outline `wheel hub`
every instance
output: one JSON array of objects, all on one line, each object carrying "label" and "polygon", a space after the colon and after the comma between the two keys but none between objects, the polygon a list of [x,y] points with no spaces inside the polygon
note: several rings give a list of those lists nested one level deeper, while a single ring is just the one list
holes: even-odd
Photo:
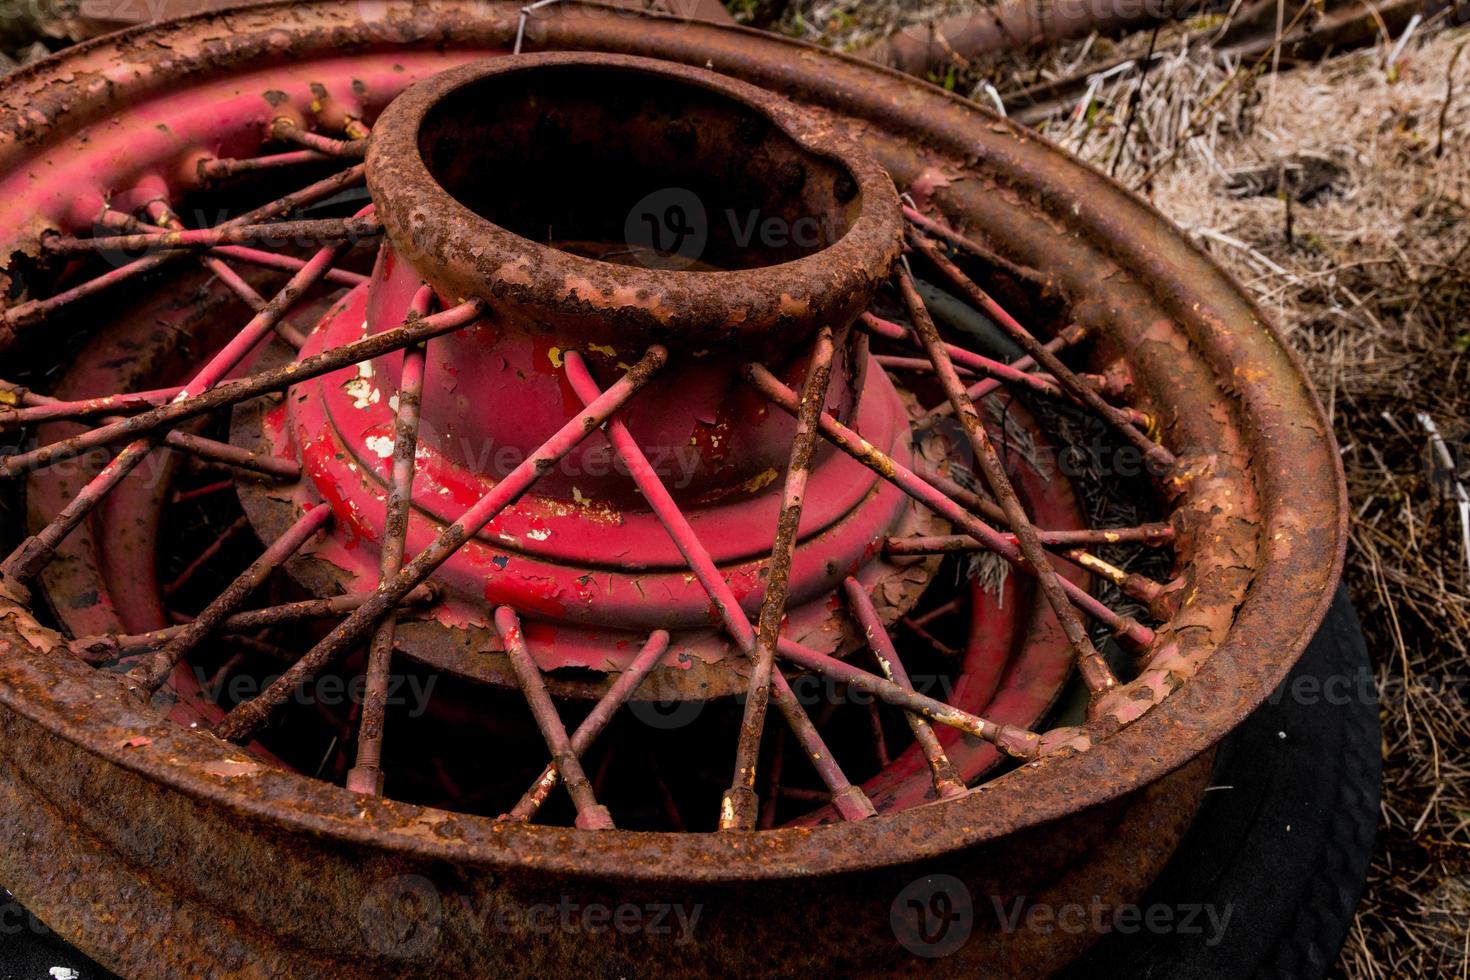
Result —
[{"label": "wheel hub", "polygon": [[[911,464],[908,412],[883,371],[866,372],[865,339],[847,329],[891,269],[902,232],[898,200],[878,165],[858,148],[770,94],[701,71],[606,55],[541,55],[469,66],[427,82],[396,102],[375,127],[367,177],[389,232],[371,279],[335,304],[301,352],[305,357],[401,324],[424,280],[446,301],[480,298],[493,312],[475,327],[436,342],[424,391],[409,539],[416,552],[520,464],[562,423],[573,396],[561,375],[563,351],[583,351],[593,375],[613,379],[650,342],[666,344],[681,369],[654,382],[624,420],[749,613],[757,611],[781,504],[780,470],[790,453],[793,420],[770,409],[739,377],[740,362],[758,352],[800,383],[809,337],[824,323],[844,329],[826,404],[835,417],[858,422],[875,446]],[[742,657],[719,627],[707,595],[605,439],[581,445],[441,568],[437,578],[449,593],[440,619],[463,630],[409,648],[439,667],[463,661],[434,651],[471,650],[479,663],[500,644],[490,628],[494,608],[507,604],[523,611],[541,669],[583,668],[614,677],[631,663],[649,629],[673,629],[672,647],[644,695],[704,697],[743,689],[741,677],[708,666]],[[308,476],[290,502],[266,487],[247,492],[266,541],[289,526],[294,501],[326,499],[348,517],[312,548],[314,592],[356,592],[376,582],[403,354],[397,352],[298,386],[277,409],[253,416],[271,455],[302,458]],[[901,572],[882,558],[882,539],[917,519],[906,498],[859,464],[826,446],[815,461],[791,574],[791,632],[827,653],[843,644],[845,629],[829,608],[843,578],[853,574],[872,586]],[[648,253],[594,260],[575,254],[629,252],[619,239],[641,200],[690,193],[747,226],[821,229],[808,250],[717,235],[699,248],[700,271],[659,267],[693,260]],[[915,601],[923,583],[910,575],[890,619]]]}]

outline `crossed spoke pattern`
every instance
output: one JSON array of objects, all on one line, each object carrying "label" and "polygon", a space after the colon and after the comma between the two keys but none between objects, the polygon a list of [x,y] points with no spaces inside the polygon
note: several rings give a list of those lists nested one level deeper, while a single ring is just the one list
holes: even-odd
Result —
[{"label": "crossed spoke pattern", "polygon": [[[250,310],[250,319],[182,386],[64,401],[0,381],[0,428],[63,421],[87,426],[73,436],[0,458],[0,476],[15,478],[101,448],[116,453],[53,518],[0,562],[8,592],[23,596],[68,538],[150,453],[168,450],[267,479],[295,481],[301,466],[187,432],[187,426],[243,403],[390,352],[403,351],[378,584],[369,592],[246,609],[267,580],[332,521],[330,506],[308,508],[192,620],[143,634],[78,637],[67,645],[70,654],[95,667],[127,661],[126,682],[144,698],[153,695],[210,636],[234,636],[249,645],[251,633],[275,626],[341,617],[335,626],[259,695],[235,705],[213,729],[220,738],[250,744],[298,689],[366,643],[365,696],[353,739],[357,755],[345,784],[358,793],[380,796],[389,674],[400,616],[435,601],[432,574],[594,431],[602,434],[699,582],[749,670],[731,780],[717,822],[722,831],[770,826],[775,797],[800,795],[780,784],[789,741],[806,755],[827,790],[814,796],[847,821],[875,816],[873,801],[848,778],[779,665],[815,673],[901,709],[941,799],[966,793],[966,781],[948,757],[934,726],[948,726],[982,739],[1016,760],[1034,760],[1052,747],[1041,733],[987,720],[917,691],[864,584],[850,577],[841,585],[848,615],[877,667],[876,672],[814,650],[783,634],[790,575],[813,457],[824,441],[868,468],[952,526],[951,534],[889,538],[884,549],[892,557],[989,552],[1035,581],[1065,635],[1096,714],[1121,683],[1095,643],[1104,632],[1144,655],[1156,639],[1150,626],[1111,608],[1058,571],[1070,564],[1105,579],[1160,619],[1167,618],[1171,586],[1118,567],[1094,553],[1101,546],[1169,547],[1175,535],[1168,523],[1079,531],[1036,527],[1012,484],[979,406],[1002,390],[1091,412],[1160,467],[1172,467],[1175,457],[1152,437],[1153,418],[1114,400],[1119,393],[1109,376],[1075,372],[1060,358],[1088,336],[1084,327],[1071,324],[1044,341],[1031,333],[961,269],[960,262],[997,259],[938,219],[907,208],[909,252],[1013,340],[1025,355],[1005,363],[944,339],[905,259],[890,284],[906,324],[869,311],[852,327],[892,352],[871,355],[884,370],[917,373],[939,386],[944,398],[916,413],[919,431],[951,418],[974,457],[982,484],[967,488],[950,475],[905,467],[826,410],[833,357],[846,332],[825,328],[812,340],[799,392],[759,362],[739,368],[745,383],[796,422],[759,613],[753,624],[701,540],[618,414],[665,367],[669,353],[656,344],[604,391],[577,350],[565,351],[561,369],[584,408],[416,555],[406,551],[428,343],[477,322],[484,312],[477,300],[435,311],[433,292],[423,286],[402,325],[271,369],[240,375],[241,366],[271,335],[297,352],[307,339],[292,317],[314,291],[361,285],[367,277],[340,267],[349,247],[382,234],[371,205],[348,219],[296,219],[298,211],[362,183],[363,167],[356,165],[214,227],[190,229],[161,197],[132,214],[106,209],[92,238],[48,234],[39,246],[56,259],[119,251],[144,253],[98,277],[0,312],[1,340],[32,331],[71,305],[172,262],[195,262]],[[551,760],[503,820],[532,821],[559,783],[567,788],[583,830],[611,829],[615,822],[580,760],[669,650],[670,633],[657,629],[580,725],[569,734],[527,640],[518,610],[502,607],[493,622]],[[368,129],[354,120],[346,133],[323,136],[282,118],[271,127],[273,139],[299,148],[256,158],[201,162],[199,175],[209,181],[363,156]],[[785,723],[765,773],[766,800],[759,794],[761,748],[772,702]],[[289,274],[285,285],[267,298],[237,270],[244,265]],[[176,592],[246,523],[242,518],[167,587]],[[304,260],[270,248],[304,236],[322,246]],[[891,759],[876,712],[873,736],[880,761]],[[228,491],[228,479],[193,493]],[[925,621],[907,623],[923,637]]]}]

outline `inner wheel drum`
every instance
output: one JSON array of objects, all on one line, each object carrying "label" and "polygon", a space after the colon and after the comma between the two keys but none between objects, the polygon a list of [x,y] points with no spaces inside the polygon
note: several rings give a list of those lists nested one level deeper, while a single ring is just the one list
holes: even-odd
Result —
[{"label": "inner wheel drum", "polygon": [[0,423],[22,436],[0,461],[16,507],[0,571],[0,880],[64,936],[121,973],[421,975],[595,971],[888,972],[923,956],[994,975],[1040,975],[1073,959],[1093,935],[1006,929],[1012,902],[1117,906],[1137,899],[1190,823],[1216,744],[1285,677],[1330,605],[1345,549],[1345,491],[1329,427],[1295,360],[1240,289],[1154,211],[1109,180],[1009,122],[913,78],[763,34],[589,4],[266,3],[104,38],[12,75],[0,88],[0,220],[6,359]]}]

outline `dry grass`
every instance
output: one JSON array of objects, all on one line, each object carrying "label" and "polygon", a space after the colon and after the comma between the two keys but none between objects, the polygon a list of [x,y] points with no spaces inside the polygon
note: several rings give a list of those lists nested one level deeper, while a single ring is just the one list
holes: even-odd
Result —
[{"label": "dry grass", "polygon": [[[1389,64],[1397,38],[1381,38],[1378,47],[1289,71],[1253,73],[1211,51],[1196,31],[1143,32],[1115,45],[1091,38],[1026,62],[976,67],[935,80],[988,103],[987,80],[1004,94],[1155,50],[1148,73],[1131,68],[1097,84],[1090,98],[1039,124],[1043,133],[1138,189],[1192,234],[1255,295],[1301,355],[1333,420],[1349,485],[1352,513],[1348,579],[1380,678],[1384,777],[1379,845],[1366,893],[1338,967],[1351,977],[1470,976],[1470,578],[1453,484],[1470,478],[1470,49],[1449,69],[1470,31],[1439,29],[1433,23],[1420,28]],[[842,17],[855,3],[799,3],[785,25],[802,36],[848,48],[868,40],[876,25],[925,16],[948,5],[868,4],[861,24]],[[1429,416],[1455,456],[1458,473],[1438,462],[1419,413]]]},{"label": "dry grass", "polygon": [[[1371,879],[1340,966],[1351,977],[1466,975],[1470,923],[1470,719],[1470,580],[1450,475],[1432,454],[1419,412],[1430,416],[1460,460],[1459,480],[1470,478],[1470,319],[1470,62],[1461,58],[1440,152],[1439,122],[1450,62],[1470,31],[1443,32],[1419,49],[1411,45],[1390,70],[1383,49],[1339,59],[1263,82],[1250,133],[1199,145],[1156,179],[1152,195],[1159,207],[1189,229],[1256,294],[1304,358],[1337,429],[1351,497],[1352,521],[1348,577],[1382,684],[1385,773],[1379,847]],[[1242,167],[1269,174],[1280,160],[1307,151],[1341,165],[1339,177],[1310,204],[1289,195],[1231,197],[1225,175]]]}]

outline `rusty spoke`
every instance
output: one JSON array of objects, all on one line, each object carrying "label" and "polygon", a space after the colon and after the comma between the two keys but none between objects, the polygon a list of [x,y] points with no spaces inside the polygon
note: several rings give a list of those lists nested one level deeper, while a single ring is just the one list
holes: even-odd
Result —
[{"label": "rusty spoke", "polygon": [[[1165,547],[1174,542],[1174,528],[1167,524],[1154,523],[1128,527],[1067,530],[1037,530],[1038,537],[1045,545],[1061,547],[1087,545],[1135,544],[1152,547]],[[967,535],[947,535],[942,536],[894,537],[886,538],[885,549],[894,554],[914,555],[976,550],[982,546]],[[975,498],[984,503],[983,498]]]},{"label": "rusty spoke", "polygon": [[[337,617],[356,609],[366,598],[366,592],[321,599],[305,600],[234,613],[219,623],[215,629],[218,634],[248,633],[282,625],[294,624],[310,620]],[[138,634],[109,634],[81,637],[69,641],[68,648],[77,658],[95,666],[105,664],[122,658],[155,651],[179,636],[188,627],[187,623]],[[434,599],[434,590],[426,585],[413,590],[403,600],[404,606],[421,606]]]},{"label": "rusty spoke", "polygon": [[[658,630],[652,634],[628,669],[622,672],[609,690],[599,701],[571,736],[571,751],[579,758],[589,750],[621,707],[628,701],[666,653],[670,640],[669,632]],[[531,820],[543,805],[562,777],[554,760],[544,770],[513,808],[499,819],[523,823]]]},{"label": "rusty spoke", "polygon": [[756,785],[758,759],[770,691],[772,667],[789,594],[790,570],[803,509],[812,456],[818,438],[816,418],[825,408],[835,347],[831,327],[822,327],[814,341],[801,392],[796,431],[791,448],[774,543],[765,578],[765,590],[758,618],[754,664],[748,686],[737,747],[734,779],[722,802],[720,821],[721,830],[749,830],[755,827],[758,808]]},{"label": "rusty spoke", "polygon": [[500,607],[495,614],[495,623],[520,686],[538,726],[551,752],[560,777],[577,809],[576,827],[587,830],[613,829],[614,823],[608,809],[597,802],[592,785],[585,775],[576,750],[547,691],[539,668],[535,663],[526,644],[521,623],[515,611],[507,607]]},{"label": "rusty spoke", "polygon": [[[757,634],[730,588],[671,495],[625,425],[615,418],[608,427],[608,440],[716,608],[725,627],[742,653],[754,660],[758,643]],[[845,776],[780,670],[770,671],[770,693],[798,741],[829,788],[839,811],[847,819],[862,819],[875,813],[870,802]],[[597,386],[580,355],[570,351],[566,360],[569,381],[585,405],[599,397]],[[722,808],[721,821],[726,817]]]},{"label": "rusty spoke", "polygon": [[[321,249],[224,347],[214,354],[205,366],[168,405],[66,440],[62,444],[78,444],[109,430],[123,433],[140,418],[166,413],[214,390],[241,363],[305,291],[318,282],[345,246],[333,245]],[[107,495],[146,458],[160,440],[156,433],[150,432],[133,442],[104,467],[43,530],[25,540],[0,566],[0,573],[25,583],[50,562],[58,546]],[[4,461],[8,472],[14,473],[10,466],[19,457],[11,456]],[[34,453],[45,454],[50,447],[44,447]]]},{"label": "rusty spoke", "polygon": [[332,160],[333,156],[311,149],[300,150],[249,158],[215,158],[200,160],[198,166],[198,176],[205,182],[228,179],[240,175],[312,164]]},{"label": "rusty spoke", "polygon": [[[1170,525],[1153,524],[1111,532],[1105,529],[1074,531],[1036,531],[1037,537],[1047,549],[1061,554],[1082,568],[1106,578],[1118,586],[1125,595],[1150,605],[1163,598],[1167,591],[1165,586],[1139,574],[1126,572],[1077,545],[1088,544],[1102,545],[1129,542],[1161,546],[1173,542],[1173,529]],[[938,474],[928,473],[923,476],[937,489],[965,508],[1005,527],[1010,527],[1010,518],[998,504],[967,489],[951,479]],[[987,550],[986,546],[966,534],[936,538],[890,539],[895,545],[891,554],[918,554],[960,551]],[[1006,540],[1019,544],[1019,538],[1014,533],[1005,535]],[[939,547],[927,551],[933,544]]]},{"label": "rusty spoke", "polygon": [[1176,462],[1172,453],[1151,439],[1137,427],[1135,416],[1108,403],[1093,387],[1082,380],[950,260],[931,239],[911,225],[910,239],[918,250],[978,308],[999,325],[1039,364],[1052,374],[1065,390],[1110,424],[1141,451],[1148,460],[1166,471],[1172,469]]},{"label": "rusty spoke", "polygon": [[327,156],[360,159],[365,156],[367,148],[366,131],[363,127],[363,137],[345,140],[329,137],[303,129],[293,120],[287,117],[277,117],[272,124],[270,132],[274,139],[286,142],[292,142]]},{"label": "rusty spoke", "polygon": [[209,390],[181,395],[163,406],[29,452],[0,458],[0,476],[10,476],[62,462],[91,449],[116,443],[168,425],[273,392],[340,369],[462,328],[480,318],[484,308],[478,300],[471,300],[439,313],[407,321],[400,326],[277,368],[221,384]]},{"label": "rusty spoke", "polygon": [[[1057,353],[1081,342],[1086,336],[1086,329],[1076,324],[1066,327],[1044,345],[1050,352]],[[986,377],[968,387],[966,391],[972,401],[979,402],[1002,387],[1004,383],[1000,378]],[[921,421],[920,425],[953,414],[953,406],[946,400],[933,408]],[[1031,372],[1037,367],[1035,360],[1029,353],[1009,362],[1009,366],[1017,370]]]},{"label": "rusty spoke", "polygon": [[930,316],[906,265],[899,269],[897,283],[915,332],[934,365],[937,379],[954,409],[990,491],[1002,510],[1024,560],[1038,581],[1072,648],[1079,671],[1095,698],[1117,687],[1117,679],[1091,640],[1077,610],[1061,586],[1061,581],[1014,489],[982,419],[954,370],[950,354]]},{"label": "rusty spoke", "polygon": [[27,388],[0,380],[0,399],[23,407],[0,407],[0,429],[8,429],[38,422],[87,418],[98,415],[147,410],[167,403],[183,390],[182,385],[140,392],[115,394],[80,400],[61,400],[33,392]]},{"label": "rusty spoke", "polygon": [[71,255],[102,251],[158,251],[213,248],[221,245],[304,242],[319,245],[326,243],[349,243],[381,235],[382,225],[373,214],[343,219],[317,219],[271,222],[260,224],[223,225],[210,228],[91,237],[50,236],[42,239],[42,249],[54,255]]},{"label": "rusty spoke", "polygon": [[[263,311],[269,303],[219,256],[206,254],[199,257],[201,264],[257,314]],[[168,231],[184,231],[185,227],[182,221],[163,200],[155,200],[148,205],[149,214],[158,225]],[[273,324],[272,329],[297,351],[305,344],[305,336],[283,316]],[[298,274],[306,268],[306,263]]]},{"label": "rusty spoke", "polygon": [[[866,639],[885,676],[906,689],[912,690],[913,686],[884,625],[866,590],[855,578],[849,577],[843,583],[852,613],[862,628]],[[905,713],[905,718],[930,768],[935,789],[940,797],[951,797],[962,794],[966,788],[963,780],[947,757],[933,728],[925,718],[915,713]]]},{"label": "rusty spoke", "polygon": [[[426,344],[421,343],[404,350],[391,460],[391,483],[385,507],[384,533],[379,566],[379,586],[396,576],[402,569],[411,510],[426,359]],[[370,644],[363,705],[358,732],[356,763],[346,776],[349,791],[381,796],[383,790],[382,749],[391,663],[398,618],[396,607],[387,612],[377,626]],[[432,289],[424,285],[411,303],[411,316],[427,315],[433,298]]]},{"label": "rusty spoke", "polygon": [[[208,249],[204,258],[229,259],[246,265],[286,272],[296,272],[306,264],[306,260],[293,256],[240,245],[221,245]],[[109,208],[103,212],[99,224],[110,229],[127,232],[165,233],[184,229],[182,224],[154,224]],[[368,282],[370,276],[335,267],[327,271],[323,281],[350,287]],[[245,294],[231,285],[244,298]],[[160,201],[149,207],[164,203]]]},{"label": "rusty spoke", "polygon": [[[844,452],[895,485],[943,518],[960,527],[1010,563],[1030,573],[1032,567],[1019,550],[1006,536],[972,514],[933,485],[873,446],[856,433],[824,413],[820,421],[823,436]],[[1154,642],[1153,631],[1129,618],[1121,616],[1063,577],[1059,585],[1076,606],[1140,649],[1146,649]],[[794,414],[797,408],[796,395],[761,365],[747,364],[746,376],[758,391],[789,414]]]},{"label": "rusty spoke", "polygon": [[[159,252],[134,261],[51,297],[26,302],[0,312],[0,340],[8,342],[16,330],[37,325],[71,304],[158,268],[182,254],[178,252]],[[365,167],[359,164],[223,223],[218,228],[246,227],[261,222],[267,222],[286,215],[299,208],[325,199],[363,180]]]},{"label": "rusty spoke", "polygon": [[573,418],[453,524],[390,581],[380,585],[369,600],[363,604],[258,697],[235,708],[215,729],[220,736],[234,741],[246,741],[297,688],[351,648],[383,616],[504,509],[524,495],[538,478],[606,421],[657,373],[667,359],[667,352],[656,344],[620,379],[581,414]]},{"label": "rusty spoke", "polygon": [[[146,410],[166,404],[184,390],[178,387],[128,394],[112,395],[77,401],[64,401],[37,394],[21,387],[0,381],[0,391],[11,396],[26,407],[20,408],[0,409],[0,429],[47,421],[82,419],[101,414],[104,426],[122,422],[123,416],[108,414],[119,410]],[[300,476],[300,465],[294,461],[267,456],[226,443],[178,430],[170,430],[163,440],[170,446],[203,459],[285,480],[291,480]]]},{"label": "rusty spoke", "polygon": [[130,681],[149,692],[157,690],[191,651],[247,600],[264,583],[267,578],[332,519],[331,507],[319,506],[308,511],[283,535],[275,541],[189,624],[160,650],[133,668],[127,676]]}]

